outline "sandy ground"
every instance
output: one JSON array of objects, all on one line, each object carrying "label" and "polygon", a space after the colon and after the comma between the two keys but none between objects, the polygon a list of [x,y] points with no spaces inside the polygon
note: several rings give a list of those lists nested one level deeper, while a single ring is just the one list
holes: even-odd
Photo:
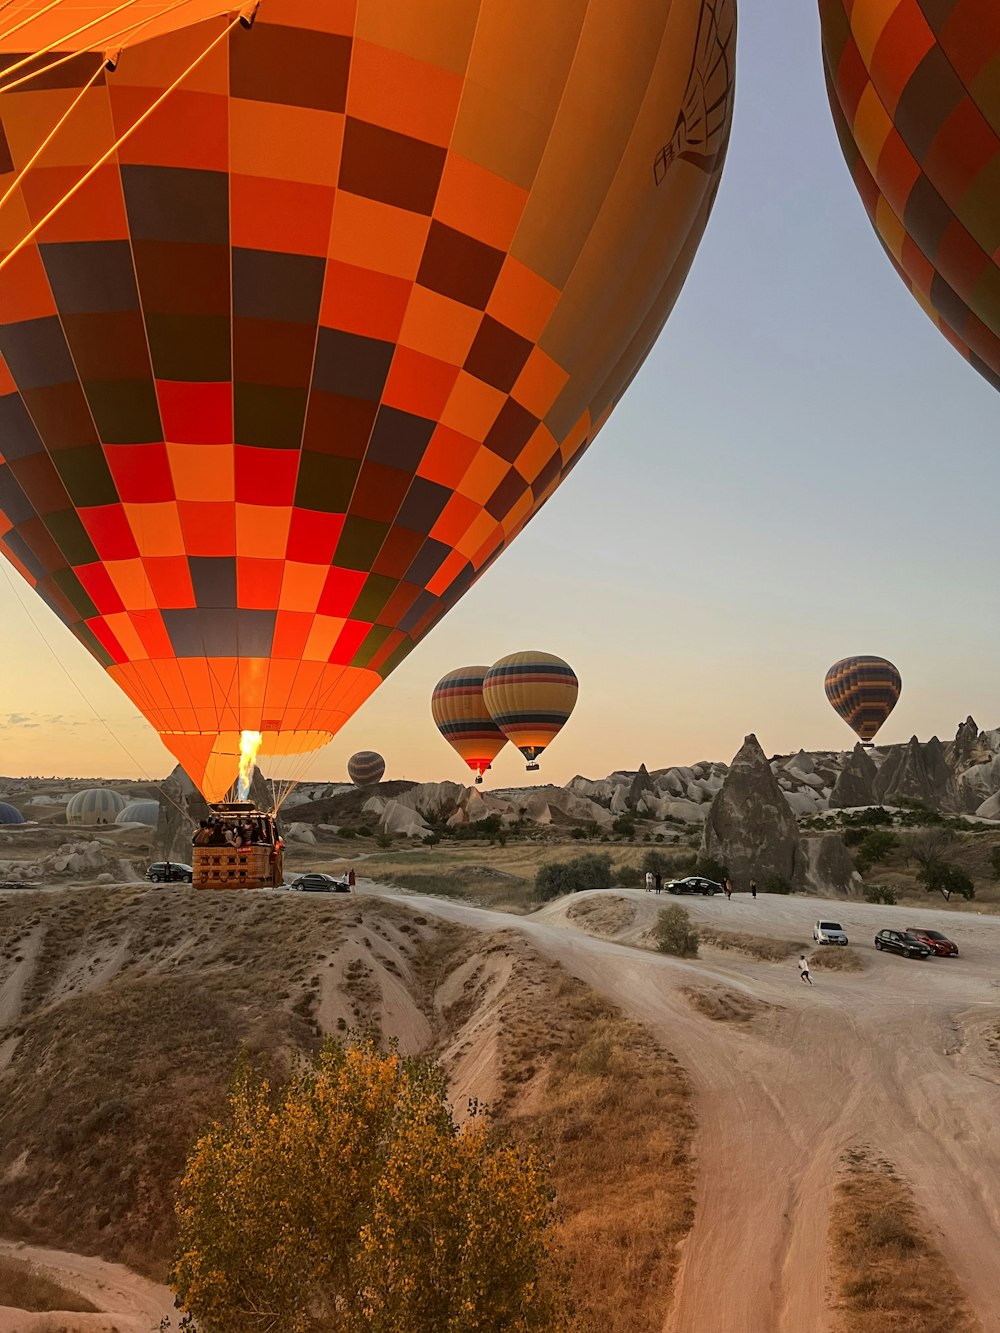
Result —
[{"label": "sandy ground", "polygon": [[[816,918],[840,920],[866,964],[862,973],[815,972],[812,989],[800,983],[794,959],[767,964],[733,952],[705,949],[700,960],[672,960],[636,946],[669,900],[634,891],[573,895],[524,918],[457,901],[407,894],[361,879],[359,892],[403,897],[417,911],[487,931],[519,929],[539,948],[642,1022],[686,1067],[696,1087],[698,1172],[696,1219],[682,1258],[673,1307],[664,1311],[664,1333],[826,1333],[832,1329],[827,1263],[827,1223],[834,1175],[845,1148],[864,1143],[893,1161],[912,1185],[923,1214],[987,1333],[1000,1333],[1000,1059],[985,1034],[1000,1023],[1000,917],[934,909],[886,908],[797,897],[682,899],[695,921],[808,945]],[[79,1256],[0,1244],[0,1251],[36,1260],[62,1282],[112,1314],[62,1317],[71,1333],[148,1333],[173,1309],[169,1293],[119,1267]],[[872,937],[881,926],[935,926],[957,940],[962,957],[919,962],[874,952]],[[756,1017],[749,1023],[714,1022],[692,1007],[685,989],[720,989],[756,1001]],[[585,932],[568,914],[569,906],[622,899],[625,924],[613,940]],[[0,1310],[0,1333],[36,1333],[51,1317]],[[490,1073],[481,1062],[460,1072],[470,1096]],[[422,1034],[407,1028],[402,993],[390,1029],[418,1043]],[[331,1023],[340,1000],[324,992],[323,1022]],[[323,895],[293,894],[303,912]],[[354,955],[347,947],[339,961],[346,966]]]},{"label": "sandy ground", "polygon": [[[861,974],[815,973],[812,989],[799,981],[794,958],[776,965],[713,950],[697,961],[675,960],[582,933],[567,919],[565,899],[526,919],[488,912],[451,900],[416,897],[420,910],[473,926],[515,928],[650,1028],[687,1068],[697,1089],[699,1175],[696,1220],[684,1253],[673,1309],[665,1314],[665,1333],[820,1333],[833,1327],[828,1291],[827,1228],[832,1183],[839,1159],[848,1145],[866,1143],[895,1162],[914,1188],[921,1210],[988,1333],[1000,1333],[1000,1062],[984,1042],[983,1029],[1000,1018],[1000,919],[931,909],[890,909],[808,898],[684,899],[695,921],[807,943],[818,916],[841,920],[867,964]],[[912,961],[873,950],[875,930],[900,923],[938,927],[957,941],[962,958]],[[751,996],[771,1007],[749,1025],[713,1022],[694,1011],[680,988],[714,986]],[[636,920],[625,936],[640,935],[665,903],[638,890],[619,895],[635,904]],[[361,891],[391,892],[363,883]]]},{"label": "sandy ground", "polygon": [[37,1315],[0,1306],[0,1333],[48,1333],[57,1329],[72,1333],[148,1333],[158,1329],[163,1318],[177,1316],[170,1291],[139,1276],[123,1266],[71,1253],[0,1240],[0,1256],[30,1262],[39,1271],[67,1288],[80,1294],[105,1313],[91,1314],[51,1312]]}]

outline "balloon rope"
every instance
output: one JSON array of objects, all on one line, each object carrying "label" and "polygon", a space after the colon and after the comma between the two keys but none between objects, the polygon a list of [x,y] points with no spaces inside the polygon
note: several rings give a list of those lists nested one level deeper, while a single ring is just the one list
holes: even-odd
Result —
[{"label": "balloon rope", "polygon": [[[75,675],[70,672],[34,617],[11,576],[6,559],[0,557],[0,565],[11,591],[21,606],[27,618],[63,673],[72,684],[97,721],[105,728],[111,738],[121,749],[137,771],[150,783],[159,786],[140,762],[135,757],[103,716],[98,711],[79,683]],[[192,816],[161,788],[161,793],[193,826],[195,821]]]},{"label": "balloon rope", "polygon": [[[123,0],[118,6],[81,26],[69,33],[52,40],[48,45],[30,53],[6,69],[5,74],[13,73],[40,57],[62,47],[66,43],[71,41],[91,29],[107,21],[115,15],[139,2],[139,0]],[[57,4],[64,0],[53,0]]]},{"label": "balloon rope", "polygon": [[100,169],[139,129],[159,108],[163,103],[230,33],[242,20],[238,14],[206,48],[111,146],[57,202],[46,214],[0,261],[0,273],[18,255]]},{"label": "balloon rope", "polygon": [[27,26],[64,2],[64,0],[50,0],[50,3],[41,9],[30,14],[5,32],[0,33],[0,41],[5,41],[23,28]]},{"label": "balloon rope", "polygon": [[[192,0],[175,0],[157,12],[134,22],[103,36],[102,43],[107,51],[112,43],[130,34],[135,35],[153,23],[179,8],[192,2]],[[57,59],[28,72],[10,84],[0,85],[0,93],[10,92],[35,79],[50,72],[71,61],[79,58],[81,51],[71,51]],[[10,69],[0,72],[0,77],[6,76]]]},{"label": "balloon rope", "polygon": [[97,66],[89,80],[83,86],[78,94],[34,153],[17,174],[6,191],[0,199],[1,210],[20,185],[23,179],[38,160],[92,87],[103,71],[103,62],[98,62]]}]

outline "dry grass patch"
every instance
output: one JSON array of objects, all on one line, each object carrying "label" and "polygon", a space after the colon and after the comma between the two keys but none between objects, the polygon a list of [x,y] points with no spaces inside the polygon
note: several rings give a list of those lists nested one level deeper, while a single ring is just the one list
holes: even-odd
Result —
[{"label": "dry grass patch", "polygon": [[635,917],[635,905],[627,900],[617,897],[593,897],[572,902],[566,910],[567,917],[589,933],[604,937],[612,937],[631,926]]},{"label": "dry grass patch", "polygon": [[714,1021],[721,1021],[745,1023],[776,1007],[744,994],[718,988],[682,987],[682,992],[692,1007],[704,1016]]},{"label": "dry grass patch", "polygon": [[[397,958],[405,970],[435,929],[414,927],[412,914],[397,903],[357,898],[302,902],[296,897],[200,893],[187,889],[91,891],[0,900],[0,937],[20,941],[33,933],[39,940],[18,1016],[0,1032],[0,1047],[14,1047],[0,1080],[0,1233],[114,1259],[160,1279],[174,1246],[173,1190],[188,1148],[202,1127],[221,1112],[235,1064],[241,1050],[281,1078],[295,1052],[316,1050],[322,1035],[314,1013],[322,981],[330,974],[349,1013],[353,997],[362,996],[364,1021],[377,1026],[382,1006],[363,962],[351,975],[328,973],[329,961],[350,940],[367,957]],[[17,965],[18,946],[0,962],[0,985]]]},{"label": "dry grass patch", "polygon": [[97,1312],[98,1308],[77,1293],[63,1287],[40,1272],[30,1262],[0,1256],[0,1305],[31,1312]]},{"label": "dry grass patch", "polygon": [[848,946],[827,946],[818,947],[809,956],[810,969],[857,973],[865,970],[865,962],[855,949]]},{"label": "dry grass patch", "polygon": [[689,1082],[682,1068],[644,1029],[555,964],[541,958],[522,937],[507,932],[492,938],[512,965],[501,1025],[502,1099],[497,1118],[544,1144],[553,1162],[553,1178],[563,1215],[562,1238],[571,1268],[571,1290],[577,1308],[579,1333],[659,1333],[678,1265],[677,1246],[690,1230],[694,1214],[692,1144],[695,1127]]},{"label": "dry grass patch", "polygon": [[891,1164],[860,1148],[845,1155],[831,1214],[830,1241],[837,1294],[838,1333],[958,1333],[981,1333],[981,1326],[972,1313],[950,1269],[935,1246],[919,1216],[909,1187],[895,1172]]},{"label": "dry grass patch", "polygon": [[743,932],[727,931],[698,923],[697,930],[702,943],[723,950],[736,951],[761,961],[780,962],[795,954],[803,952],[807,946],[793,941],[776,940]]}]

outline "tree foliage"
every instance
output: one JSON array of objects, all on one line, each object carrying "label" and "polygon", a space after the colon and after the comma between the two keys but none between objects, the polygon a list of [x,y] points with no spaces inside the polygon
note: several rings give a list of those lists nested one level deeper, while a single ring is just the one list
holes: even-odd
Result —
[{"label": "tree foliage", "polygon": [[676,904],[663,909],[658,915],[654,933],[657,951],[679,957],[697,957],[699,947],[699,936],[686,909]]},{"label": "tree foliage", "polygon": [[180,1238],[171,1278],[181,1308],[193,1316],[201,1333],[391,1333],[422,1329],[451,1333],[564,1333],[568,1326],[554,1254],[555,1202],[542,1162],[533,1150],[521,1150],[499,1143],[480,1117],[457,1128],[446,1098],[446,1082],[436,1066],[381,1052],[369,1039],[329,1044],[279,1091],[244,1069],[231,1089],[228,1122],[216,1124],[197,1142],[189,1158],[177,1206]]},{"label": "tree foliage", "polygon": [[897,847],[900,838],[888,829],[874,829],[865,833],[858,846],[854,859],[859,871],[863,874],[873,865],[882,861]]},{"label": "tree foliage", "polygon": [[538,898],[548,900],[564,894],[589,889],[609,887],[611,878],[611,857],[604,853],[586,853],[568,860],[544,863],[536,873],[535,891]]},{"label": "tree foliage", "polygon": [[909,834],[906,843],[906,851],[908,859],[914,861],[923,873],[945,863],[947,855],[954,845],[956,840],[954,832],[948,828],[935,826]]},{"label": "tree foliage", "polygon": [[928,892],[941,893],[945,900],[949,901],[952,894],[956,894],[966,900],[972,900],[975,895],[975,888],[971,877],[962,869],[951,864],[937,861],[921,869],[918,875]]}]

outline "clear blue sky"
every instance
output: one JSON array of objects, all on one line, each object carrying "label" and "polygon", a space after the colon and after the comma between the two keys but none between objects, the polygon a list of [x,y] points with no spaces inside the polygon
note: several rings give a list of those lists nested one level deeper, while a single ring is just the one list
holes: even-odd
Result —
[{"label": "clear blue sky", "polygon": [[[345,757],[358,747],[382,750],[392,777],[461,778],[465,770],[433,729],[426,700],[436,679],[451,667],[531,646],[559,653],[576,666],[582,682],[578,709],[535,777],[562,782],[574,773],[732,757],[747,731],[756,731],[767,751],[848,746],[853,737],[824,701],[825,668],[846,653],[875,652],[892,658],[904,674],[904,693],[880,740],[948,735],[970,711],[982,725],[998,725],[1000,398],[943,340],[901,284],[877,243],[839,151],[825,95],[815,3],[801,0],[747,0],[741,12],[735,130],[717,207],[684,292],[654,351],[597,442],[537,519],[312,766],[315,778],[343,778]],[[135,769],[94,720],[0,578],[0,612],[15,650],[0,667],[0,725],[7,712],[28,720],[0,726],[0,771],[131,774]],[[161,775],[171,763],[152,733],[70,636],[44,612],[36,613],[73,675],[149,773]],[[521,759],[508,749],[492,779],[498,785],[524,781]]]}]

